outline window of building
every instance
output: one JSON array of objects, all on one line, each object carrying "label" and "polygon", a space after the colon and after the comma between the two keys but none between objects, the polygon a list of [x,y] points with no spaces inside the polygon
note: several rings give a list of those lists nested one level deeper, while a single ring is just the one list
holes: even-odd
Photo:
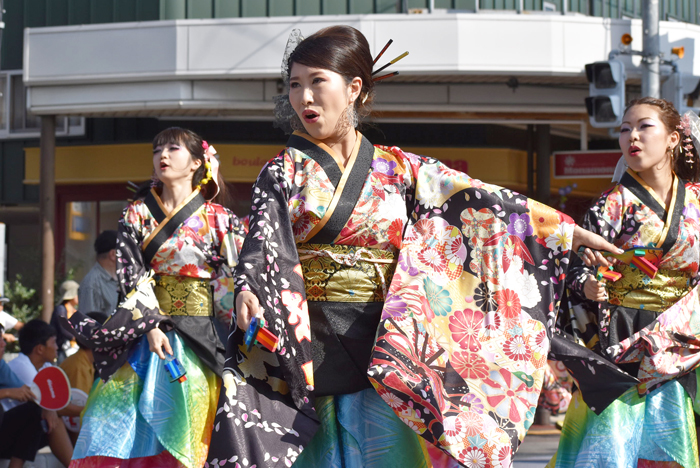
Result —
[{"label": "window of building", "polygon": [[[21,138],[40,137],[41,118],[28,111],[27,91],[23,83],[22,70],[0,72],[0,138]],[[58,116],[56,120],[56,136],[85,135],[85,117],[65,116]]]},{"label": "window of building", "polygon": [[66,230],[65,245],[59,258],[63,261],[65,271],[73,273],[74,277],[80,281],[95,263],[94,241],[99,233],[105,230],[117,230],[119,220],[123,211],[127,204],[126,200],[123,201],[73,201],[66,204],[66,220],[65,224]]}]

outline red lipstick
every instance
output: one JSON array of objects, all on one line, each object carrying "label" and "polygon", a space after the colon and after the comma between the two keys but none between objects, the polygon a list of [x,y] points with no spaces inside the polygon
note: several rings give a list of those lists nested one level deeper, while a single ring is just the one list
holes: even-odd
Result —
[{"label": "red lipstick", "polygon": [[312,110],[308,109],[307,109],[302,112],[302,116],[304,120],[308,123],[315,123],[319,118],[320,117],[318,113]]}]

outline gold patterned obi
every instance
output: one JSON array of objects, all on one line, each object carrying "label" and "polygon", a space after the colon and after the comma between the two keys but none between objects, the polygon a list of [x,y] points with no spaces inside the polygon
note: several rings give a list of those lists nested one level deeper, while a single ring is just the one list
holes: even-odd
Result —
[{"label": "gold patterned obi", "polygon": [[162,312],[167,315],[176,316],[213,316],[213,308],[210,285],[208,279],[204,279],[179,276],[164,276],[155,276],[156,283],[155,288],[155,294]]},{"label": "gold patterned obi", "polygon": [[690,289],[690,274],[682,271],[659,269],[653,280],[640,270],[627,264],[617,264],[614,269],[623,275],[617,282],[607,282],[608,302],[612,305],[620,305],[625,307],[662,312],[675,303],[688,293]]},{"label": "gold patterned obi", "polygon": [[301,264],[306,290],[307,300],[312,301],[345,302],[383,302],[397,264],[396,253],[392,251],[363,247],[322,244],[299,244],[297,248]]}]

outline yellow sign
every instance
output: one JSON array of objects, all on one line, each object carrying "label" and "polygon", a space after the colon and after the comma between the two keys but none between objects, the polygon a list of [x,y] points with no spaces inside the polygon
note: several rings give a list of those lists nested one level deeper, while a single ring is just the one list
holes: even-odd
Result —
[{"label": "yellow sign", "polygon": [[[55,163],[56,170],[55,175],[57,184],[86,184],[117,183],[131,181],[137,182],[149,179],[153,173],[152,146],[147,143],[142,144],[69,146],[56,148]],[[215,144],[221,163],[221,173],[227,182],[254,182],[263,165],[277,154],[284,147],[280,145],[251,145]],[[25,184],[39,184],[40,160],[39,148],[25,148]]]},{"label": "yellow sign", "polygon": [[[56,148],[56,184],[89,184],[138,182],[148,180],[153,172],[152,159],[152,146],[148,143],[135,144],[66,146]],[[506,187],[523,192],[527,190],[527,155],[525,151],[500,148],[451,148],[429,147],[404,147],[404,151],[428,156],[442,161],[452,168],[489,183]],[[262,167],[283,149],[283,145],[215,144],[221,163],[221,173],[227,182],[251,183],[255,181]],[[576,182],[579,186],[571,195],[597,196],[610,184],[604,180],[594,179],[573,180],[551,178],[552,192]],[[40,163],[39,148],[25,148],[25,184],[39,184]]]}]

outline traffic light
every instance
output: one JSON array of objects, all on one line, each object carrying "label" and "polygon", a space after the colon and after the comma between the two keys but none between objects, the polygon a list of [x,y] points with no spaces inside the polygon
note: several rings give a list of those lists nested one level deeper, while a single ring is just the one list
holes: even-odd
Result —
[{"label": "traffic light", "polygon": [[621,123],[624,109],[625,97],[625,83],[626,77],[624,64],[616,60],[597,62],[585,65],[586,75],[589,82],[589,96],[585,99],[587,111],[589,115],[591,126],[598,128],[618,127]]}]

